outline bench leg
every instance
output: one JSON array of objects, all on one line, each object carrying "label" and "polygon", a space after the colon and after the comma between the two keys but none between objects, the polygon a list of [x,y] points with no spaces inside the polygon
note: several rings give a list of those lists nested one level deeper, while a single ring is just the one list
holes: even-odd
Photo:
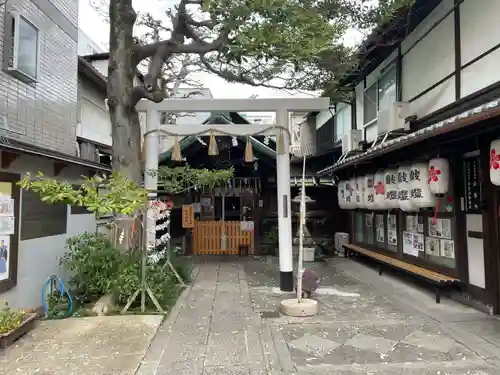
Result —
[{"label": "bench leg", "polygon": [[441,299],[441,289],[438,287],[436,287],[435,295],[436,299],[436,303],[439,304]]}]

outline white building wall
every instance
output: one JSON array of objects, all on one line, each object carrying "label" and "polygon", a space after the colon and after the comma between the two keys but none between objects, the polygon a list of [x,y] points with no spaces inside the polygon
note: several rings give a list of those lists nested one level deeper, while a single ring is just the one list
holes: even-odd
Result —
[{"label": "white building wall", "polygon": [[[454,6],[454,0],[445,0],[401,43],[402,63],[402,100],[410,103],[410,113],[422,118],[456,101],[455,77],[452,76],[428,92],[415,99],[419,95],[437,82],[454,73],[455,66],[454,11],[445,16]],[[461,43],[462,66],[498,45],[500,41],[500,23],[497,18],[500,13],[500,2],[496,0],[486,0],[479,2],[472,0],[466,0],[460,5]],[[465,97],[500,80],[500,70],[497,66],[500,59],[500,47],[492,53],[462,70],[461,75],[461,96]],[[364,83],[356,85],[356,128],[361,129],[366,127],[363,117]],[[380,75],[380,71],[397,57],[395,52],[366,77],[366,87],[370,86]],[[376,124],[366,128],[366,141],[373,141],[376,136]],[[445,17],[438,25],[434,26],[442,17]],[[430,33],[421,39],[428,32]]]},{"label": "white building wall", "polygon": [[78,29],[78,55],[82,56],[89,55],[106,52],[106,49],[101,45],[95,42],[86,34],[80,29]]},{"label": "white building wall", "polygon": [[[48,277],[54,274],[65,277],[59,266],[59,259],[64,255],[66,241],[69,237],[86,232],[96,232],[96,226],[95,214],[88,214],[72,215],[68,206],[67,221],[67,233],[59,235],[19,241],[18,252],[18,266],[17,285],[13,288],[0,294],[0,300],[7,300],[12,307],[37,307],[41,305],[41,288]],[[53,161],[43,158],[24,155],[14,161],[8,169],[0,169],[2,171],[12,173],[18,173],[22,175],[27,172],[34,174],[39,171],[43,172],[47,177],[53,177]],[[64,168],[57,178],[63,180],[74,183],[81,181],[81,175],[85,174],[88,170],[75,166]],[[20,213],[22,210],[22,191],[21,193]],[[21,219],[18,233],[21,233]]]},{"label": "white building wall", "polygon": [[[466,64],[494,47],[500,43],[500,1],[496,0],[481,0],[480,7],[477,1],[467,0],[460,5],[461,44],[462,65]],[[500,81],[500,70],[498,67],[500,60],[500,48],[485,57],[462,70],[461,75],[461,84],[462,96],[466,96],[494,83]]]},{"label": "white building wall", "polygon": [[90,82],[81,78],[79,80],[79,109],[80,121],[77,127],[77,136],[100,143],[111,146],[112,142],[112,131],[110,118],[108,110],[105,104],[105,93]]},{"label": "white building wall", "polygon": [[[453,0],[444,0],[427,18],[424,22],[415,29],[402,43],[401,48],[403,57],[402,64],[402,101],[408,101],[453,72],[455,67],[454,32],[454,17],[452,12],[422,40],[415,44],[427,31],[452,8],[454,4]],[[410,104],[411,113],[421,117],[431,113],[455,101],[455,84],[454,77],[451,78],[428,93]]]},{"label": "white building wall", "polygon": [[333,108],[331,112],[329,111],[331,110],[323,111],[319,112],[317,116],[316,117],[316,129],[318,129],[320,128],[332,117],[332,113],[334,113]]}]

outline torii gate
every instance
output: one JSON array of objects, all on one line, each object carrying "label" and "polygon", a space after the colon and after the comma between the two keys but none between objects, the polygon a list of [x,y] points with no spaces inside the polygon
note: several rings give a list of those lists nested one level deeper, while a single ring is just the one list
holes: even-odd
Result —
[{"label": "torii gate", "polygon": [[[147,113],[146,135],[145,139],[146,153],[145,168],[151,170],[158,170],[159,143],[158,138],[160,134],[160,112],[178,113],[183,112],[276,112],[276,124],[272,125],[266,124],[233,125],[223,124],[203,125],[199,124],[177,125],[161,125],[161,130],[171,134],[182,136],[197,134],[205,134],[245,136],[258,133],[262,135],[276,135],[281,132],[284,142],[284,151],[276,154],[279,246],[280,286],[281,291],[294,291],[293,270],[290,177],[290,148],[289,115],[292,111],[300,112],[323,111],[329,108],[329,98],[280,98],[258,99],[169,99],[156,103],[143,99],[135,106],[138,111]],[[149,196],[155,198],[157,187],[157,176],[146,173],[144,187],[150,191]],[[154,223],[147,223],[150,230]]]}]

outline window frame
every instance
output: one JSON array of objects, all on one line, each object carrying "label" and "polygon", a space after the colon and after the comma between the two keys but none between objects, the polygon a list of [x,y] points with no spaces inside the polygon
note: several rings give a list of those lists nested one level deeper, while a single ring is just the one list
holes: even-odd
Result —
[{"label": "window frame", "polygon": [[[377,123],[378,117],[378,113],[380,109],[380,94],[379,96],[380,82],[381,80],[389,75],[392,71],[395,79],[396,89],[398,85],[397,65],[395,59],[389,63],[380,71],[379,75],[375,81],[369,86],[364,88],[363,93],[363,101],[362,99],[363,107],[363,124],[362,128],[365,129]],[[376,117],[367,122],[365,120],[365,104],[366,92],[374,87],[375,85],[375,97],[376,113]],[[397,100],[397,95],[396,97],[395,103]]]},{"label": "window frame", "polygon": [[[6,22],[4,46],[12,46],[4,49],[4,70],[16,78],[26,83],[31,84],[36,83],[40,76],[40,28],[33,23],[25,16],[17,12],[9,12]],[[36,32],[36,61],[35,76],[33,76],[19,68],[20,33],[19,33],[21,21],[24,22]],[[14,22],[14,30],[6,25],[12,25]]]}]

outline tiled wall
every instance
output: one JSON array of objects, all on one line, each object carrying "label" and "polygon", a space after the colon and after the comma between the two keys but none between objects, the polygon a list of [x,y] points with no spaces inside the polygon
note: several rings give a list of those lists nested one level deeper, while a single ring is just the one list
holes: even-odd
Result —
[{"label": "tiled wall", "polygon": [[[77,33],[72,33],[71,24],[76,29],[78,14],[78,0],[53,0],[53,5],[46,0],[39,0],[33,1],[25,0],[14,3],[15,9],[40,29],[40,59],[39,78],[36,84],[29,85],[13,77],[4,71],[0,70],[0,125],[5,136],[74,155],[76,151],[77,70]],[[0,7],[0,55],[3,61],[3,51],[6,9],[10,9],[9,4]],[[49,15],[44,12],[34,3],[45,4],[44,9]],[[59,27],[53,20],[64,20]],[[4,127],[7,121],[8,131]]]}]

